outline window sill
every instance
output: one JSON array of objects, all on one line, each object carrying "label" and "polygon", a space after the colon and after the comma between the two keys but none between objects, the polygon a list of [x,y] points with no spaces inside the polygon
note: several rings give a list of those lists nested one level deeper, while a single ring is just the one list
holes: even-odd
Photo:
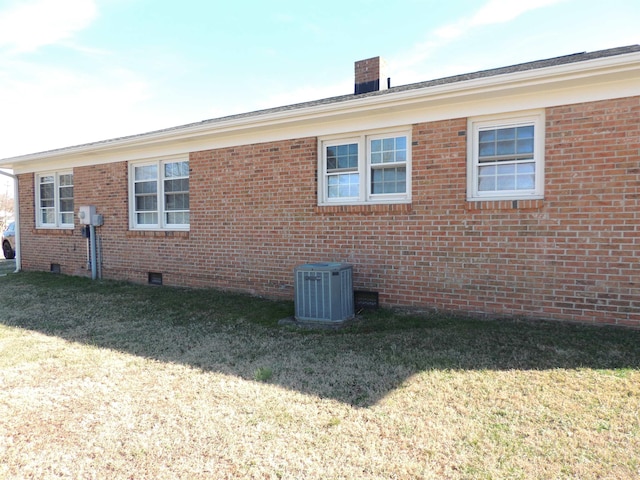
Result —
[{"label": "window sill", "polygon": [[527,199],[525,200],[521,199],[519,200],[481,200],[467,201],[465,208],[468,211],[483,211],[502,210],[535,211],[541,209],[544,204],[544,199]]},{"label": "window sill", "polygon": [[37,227],[32,230],[33,234],[44,235],[73,235],[74,231],[74,227]]},{"label": "window sill", "polygon": [[385,213],[408,213],[412,211],[412,203],[406,203],[374,204],[344,205],[322,205],[316,206],[315,211],[316,214],[324,215],[341,214],[339,213],[360,214]]},{"label": "window sill", "polygon": [[189,231],[181,230],[128,230],[126,236],[132,238],[182,238],[189,239]]}]

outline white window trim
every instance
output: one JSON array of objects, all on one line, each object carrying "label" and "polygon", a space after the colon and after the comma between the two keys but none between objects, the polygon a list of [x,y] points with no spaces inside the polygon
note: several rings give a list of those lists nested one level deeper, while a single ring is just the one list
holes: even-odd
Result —
[{"label": "white window trim", "polygon": [[[467,126],[467,201],[544,199],[544,171],[545,149],[545,116],[543,110],[536,110],[470,118],[468,119]],[[479,133],[480,129],[495,127],[505,128],[533,123],[534,130],[535,189],[523,191],[509,191],[502,193],[493,191],[484,193],[478,191],[478,176],[479,166],[478,157]]]},{"label": "white window trim", "polygon": [[[34,178],[35,184],[35,206],[36,228],[43,229],[74,229],[74,223],[62,223],[60,219],[60,188],[59,177],[62,175],[73,175],[73,170],[63,170],[59,171],[48,171],[36,173]],[[41,215],[40,192],[40,178],[47,176],[54,176],[54,209],[55,223],[43,223]],[[75,178],[74,180],[74,194],[75,192]]]},{"label": "white window trim", "polygon": [[[164,191],[163,170],[162,166],[166,163],[181,162],[189,162],[189,156],[173,156],[142,160],[129,162],[128,170],[129,210],[129,226],[130,230],[143,231],[189,231],[191,225],[177,224],[169,224],[165,223],[165,198]],[[147,165],[153,165],[157,166],[158,176],[156,180],[158,184],[157,194],[158,198],[158,224],[137,224],[136,220],[135,197],[135,167],[149,166]]]},{"label": "white window trim", "polygon": [[[411,203],[412,139],[410,127],[400,127],[400,128],[369,131],[338,135],[325,136],[318,139],[318,206],[384,204]],[[378,139],[382,137],[406,136],[407,141],[406,176],[406,193],[376,194],[371,193],[371,175],[370,150],[369,143],[371,139]],[[358,198],[338,198],[334,199],[328,197],[327,175],[325,153],[327,146],[346,144],[347,143],[358,143],[358,173],[360,173],[360,186]]]}]

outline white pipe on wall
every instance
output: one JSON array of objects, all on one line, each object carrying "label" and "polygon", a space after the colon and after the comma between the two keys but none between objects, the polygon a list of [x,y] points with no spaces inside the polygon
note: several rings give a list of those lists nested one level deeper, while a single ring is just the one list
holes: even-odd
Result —
[{"label": "white pipe on wall", "polygon": [[15,227],[15,238],[16,252],[15,261],[16,265],[15,272],[19,272],[21,269],[21,257],[20,236],[20,221],[19,214],[20,210],[19,205],[19,195],[18,178],[16,175],[0,170],[0,174],[9,177],[13,179],[14,183],[14,205]]}]

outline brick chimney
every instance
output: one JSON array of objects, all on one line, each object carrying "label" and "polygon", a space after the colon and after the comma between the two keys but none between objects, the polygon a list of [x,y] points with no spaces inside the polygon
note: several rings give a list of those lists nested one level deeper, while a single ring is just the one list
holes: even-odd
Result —
[{"label": "brick chimney", "polygon": [[362,94],[388,88],[386,73],[386,62],[380,56],[354,62],[355,64],[355,94]]}]

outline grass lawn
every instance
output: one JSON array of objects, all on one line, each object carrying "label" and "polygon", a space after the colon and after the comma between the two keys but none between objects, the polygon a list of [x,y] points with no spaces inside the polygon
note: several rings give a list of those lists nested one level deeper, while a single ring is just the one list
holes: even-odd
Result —
[{"label": "grass lawn", "polygon": [[0,278],[0,479],[96,478],[100,479],[319,478],[341,479],[416,478],[488,479],[501,478],[638,478],[640,474],[640,331],[542,322],[481,321],[430,314],[419,315],[385,311],[369,312],[353,325],[339,331],[310,331],[278,326],[278,320],[293,313],[293,304],[207,290],[192,290],[144,286],[35,273],[19,273]]}]

